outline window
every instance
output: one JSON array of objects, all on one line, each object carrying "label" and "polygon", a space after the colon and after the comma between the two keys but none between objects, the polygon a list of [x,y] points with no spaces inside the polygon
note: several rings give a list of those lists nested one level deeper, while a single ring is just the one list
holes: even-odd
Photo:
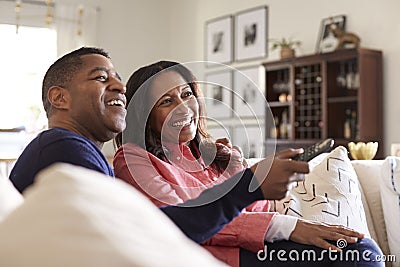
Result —
[{"label": "window", "polygon": [[0,123],[0,129],[7,129],[19,127],[25,127],[28,132],[34,132],[42,129],[47,126],[47,121],[45,113],[43,109],[41,98],[41,88],[43,76],[50,65],[54,62],[57,57],[57,36],[55,30],[47,28],[20,26],[17,34],[15,25],[0,24],[0,34],[2,41],[0,44],[0,59],[1,57],[0,71],[2,79],[0,85],[0,112],[1,116]]}]

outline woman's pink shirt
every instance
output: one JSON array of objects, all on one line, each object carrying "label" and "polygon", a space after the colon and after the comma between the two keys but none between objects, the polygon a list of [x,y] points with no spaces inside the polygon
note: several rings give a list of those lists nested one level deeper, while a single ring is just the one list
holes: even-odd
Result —
[{"label": "woman's pink shirt", "polygon": [[[169,162],[163,161],[135,144],[128,143],[119,148],[115,155],[113,163],[115,176],[132,185],[148,197],[157,206],[178,204],[197,197],[202,191],[224,181],[244,168],[241,161],[232,161],[228,166],[227,170],[222,175],[218,175],[214,170],[206,167],[203,161],[196,160],[187,145],[168,145],[168,152]],[[248,207],[236,218],[213,237],[201,244],[217,258],[232,266],[239,266],[239,247],[243,248],[256,253],[264,248],[264,236],[275,213],[269,211],[269,201],[258,201]],[[234,149],[232,153],[239,153]]]}]

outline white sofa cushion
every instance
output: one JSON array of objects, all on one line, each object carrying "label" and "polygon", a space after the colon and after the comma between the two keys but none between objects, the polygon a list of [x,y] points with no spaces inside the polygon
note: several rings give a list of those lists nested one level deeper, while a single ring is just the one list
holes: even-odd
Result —
[{"label": "white sofa cushion", "polygon": [[381,184],[380,182],[382,205],[387,233],[389,248],[392,255],[395,255],[398,260],[400,259],[400,233],[399,229],[400,223],[400,157],[387,157],[383,163]]},{"label": "white sofa cushion", "polygon": [[0,222],[11,212],[23,203],[23,199],[22,195],[18,192],[9,179],[4,177],[0,174]]},{"label": "white sofa cushion", "polygon": [[97,172],[79,167],[66,164],[56,164],[38,174],[35,184],[26,191],[25,202],[4,220],[0,225],[0,266],[79,266],[115,266],[224,266],[206,251],[188,239],[165,215],[140,193],[130,186],[119,180],[113,179]]},{"label": "white sofa cushion", "polygon": [[310,173],[306,175],[305,180],[292,189],[289,196],[283,200],[273,202],[273,208],[280,213],[290,215],[305,219],[333,224],[338,224],[347,226],[363,233],[367,236],[370,236],[367,225],[365,213],[363,206],[359,183],[357,176],[353,168],[346,149],[340,145],[329,153],[321,155],[310,161]]}]

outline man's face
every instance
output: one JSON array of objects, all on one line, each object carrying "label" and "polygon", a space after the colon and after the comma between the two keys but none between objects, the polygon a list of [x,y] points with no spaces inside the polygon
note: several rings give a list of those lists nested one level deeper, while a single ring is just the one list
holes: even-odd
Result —
[{"label": "man's face", "polygon": [[78,132],[84,136],[96,142],[105,142],[113,138],[125,128],[125,121],[126,111],[125,106],[126,102],[125,93],[125,88],[114,68],[110,60],[102,55],[94,54],[82,56],[83,65],[80,69],[74,76],[68,86],[71,97],[71,101],[69,114],[71,121]]}]

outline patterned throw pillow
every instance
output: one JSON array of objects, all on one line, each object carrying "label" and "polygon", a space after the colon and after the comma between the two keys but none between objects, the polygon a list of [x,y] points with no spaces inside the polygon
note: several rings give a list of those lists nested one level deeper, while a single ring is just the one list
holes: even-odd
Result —
[{"label": "patterned throw pillow", "polygon": [[351,164],[346,148],[339,146],[329,153],[318,156],[309,162],[311,171],[306,176],[304,182],[300,182],[291,191],[288,197],[282,200],[272,202],[272,208],[279,213],[298,217],[304,219],[333,224],[338,224],[347,226],[365,234],[366,236],[370,236],[367,225],[365,213],[362,201],[360,187],[358,179],[354,169]]}]

